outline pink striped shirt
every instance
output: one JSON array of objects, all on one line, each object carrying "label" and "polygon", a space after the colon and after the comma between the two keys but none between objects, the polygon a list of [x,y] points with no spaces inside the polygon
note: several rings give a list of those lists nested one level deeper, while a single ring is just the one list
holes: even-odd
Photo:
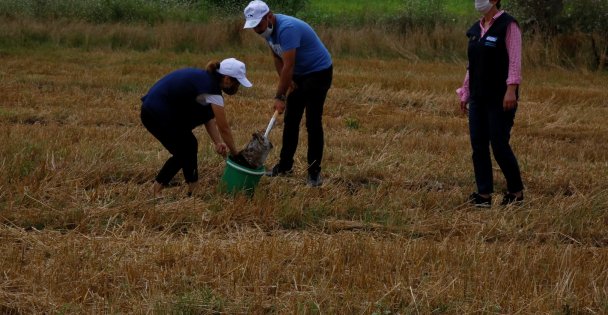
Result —
[{"label": "pink striped shirt", "polygon": [[[505,41],[508,55],[509,57],[509,64],[508,77],[506,83],[508,85],[519,85],[521,82],[521,66],[522,44],[522,36],[521,31],[517,23],[513,22],[507,28]],[[463,84],[461,88],[457,89],[457,92],[462,102],[468,102],[470,94],[469,87],[469,71],[467,70]],[[501,10],[493,17],[488,28],[484,28],[484,18],[480,19],[480,24],[482,32],[481,35],[483,37],[494,23],[495,20],[502,15],[505,11]]]}]

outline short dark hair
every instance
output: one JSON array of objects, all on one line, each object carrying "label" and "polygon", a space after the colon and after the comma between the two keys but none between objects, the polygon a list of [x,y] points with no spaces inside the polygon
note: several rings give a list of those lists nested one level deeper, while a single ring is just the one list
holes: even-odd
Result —
[{"label": "short dark hair", "polygon": [[500,10],[501,5],[500,1],[501,3],[501,0],[497,0],[496,6],[498,10],[499,8]]}]

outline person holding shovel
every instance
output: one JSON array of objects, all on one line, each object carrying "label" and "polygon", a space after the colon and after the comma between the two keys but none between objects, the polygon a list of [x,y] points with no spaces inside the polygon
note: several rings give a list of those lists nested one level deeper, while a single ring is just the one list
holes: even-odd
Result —
[{"label": "person holding shovel", "polygon": [[504,11],[500,10],[500,0],[475,0],[475,7],[483,16],[480,21],[476,21],[467,32],[468,42],[468,67],[463,86],[457,90],[461,101],[460,105],[463,112],[468,112],[470,139],[473,152],[472,156],[477,189],[468,199],[475,207],[490,207],[493,190],[493,173],[489,147],[491,146],[494,156],[506,179],[507,191],[502,200],[502,205],[506,205],[524,202],[523,185],[518,162],[509,144],[510,134],[518,104],[518,90],[521,79],[521,58],[522,38],[520,29],[516,20]]},{"label": "person holding shovel", "polygon": [[192,131],[197,126],[204,125],[215,146],[215,151],[225,157],[229,153],[235,156],[238,152],[225,113],[222,92],[229,95],[237,93],[239,86],[251,87],[252,85],[246,77],[246,68],[244,63],[233,58],[229,58],[219,62],[211,62],[207,65],[206,70],[194,68],[186,68],[174,71],[165,76],[153,85],[146,95],[142,97],[141,120],[145,127],[172,155],[165,163],[156,176],[153,189],[156,197],[165,188],[181,168],[188,187],[188,196],[194,192],[198,178],[197,160],[198,142]]},{"label": "person holding shovel", "polygon": [[306,126],[308,134],[308,151],[307,155],[308,169],[308,178],[307,182],[309,186],[316,187],[322,185],[321,170],[321,163],[324,145],[324,136],[322,122],[323,109],[327,93],[332,84],[333,70],[332,60],[328,51],[312,28],[305,22],[293,17],[271,12],[267,4],[262,1],[254,0],[244,9],[245,21],[244,29],[252,29],[266,40],[271,50],[276,70],[279,76],[274,102],[274,109],[280,113],[285,112],[282,145],[279,162],[265,175],[272,176],[280,176],[292,173],[292,169],[299,136],[299,128],[302,117],[306,111]]}]

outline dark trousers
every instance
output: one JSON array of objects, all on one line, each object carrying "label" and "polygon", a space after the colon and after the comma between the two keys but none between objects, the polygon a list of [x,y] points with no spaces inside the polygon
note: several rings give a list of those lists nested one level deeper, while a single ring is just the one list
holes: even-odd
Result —
[{"label": "dark trousers", "polygon": [[483,194],[488,194],[493,193],[493,182],[492,165],[489,147],[491,146],[494,157],[506,179],[508,192],[518,192],[524,189],[518,163],[509,143],[510,139],[510,133],[513,126],[516,109],[509,111],[503,111],[502,100],[491,102],[471,102],[469,106],[469,122],[470,138],[473,152],[472,157],[478,193]]},{"label": "dark trousers", "polygon": [[290,170],[293,166],[295,153],[297,148],[299,136],[300,123],[305,111],[306,113],[306,127],[308,135],[308,151],[307,155],[308,169],[308,173],[315,174],[320,172],[324,145],[324,134],[323,130],[322,119],[324,104],[328,91],[331,86],[333,74],[333,67],[329,67],[328,69],[300,76],[294,76],[293,80],[298,87],[290,93],[287,98],[287,103],[284,120],[284,126],[282,144],[279,165],[281,170]]},{"label": "dark trousers", "polygon": [[142,107],[141,114],[141,119],[143,124],[146,128],[172,155],[165,163],[156,177],[157,182],[166,186],[178,172],[182,168],[185,181],[189,183],[198,181],[197,159],[198,145],[197,140],[191,129],[168,122],[158,115]]}]

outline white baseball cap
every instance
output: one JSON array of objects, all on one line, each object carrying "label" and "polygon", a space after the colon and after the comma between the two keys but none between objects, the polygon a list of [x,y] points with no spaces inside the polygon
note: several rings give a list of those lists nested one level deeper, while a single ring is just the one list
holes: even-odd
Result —
[{"label": "white baseball cap", "polygon": [[250,2],[248,6],[244,9],[244,13],[246,21],[244,27],[245,29],[252,28],[256,27],[260,22],[265,15],[271,11],[268,6],[264,1],[255,0]]},{"label": "white baseball cap", "polygon": [[239,81],[240,84],[246,87],[251,87],[252,83],[246,78],[246,67],[244,63],[234,58],[229,58],[222,61],[221,60],[220,67],[217,71],[219,73],[227,76],[232,77]]}]

